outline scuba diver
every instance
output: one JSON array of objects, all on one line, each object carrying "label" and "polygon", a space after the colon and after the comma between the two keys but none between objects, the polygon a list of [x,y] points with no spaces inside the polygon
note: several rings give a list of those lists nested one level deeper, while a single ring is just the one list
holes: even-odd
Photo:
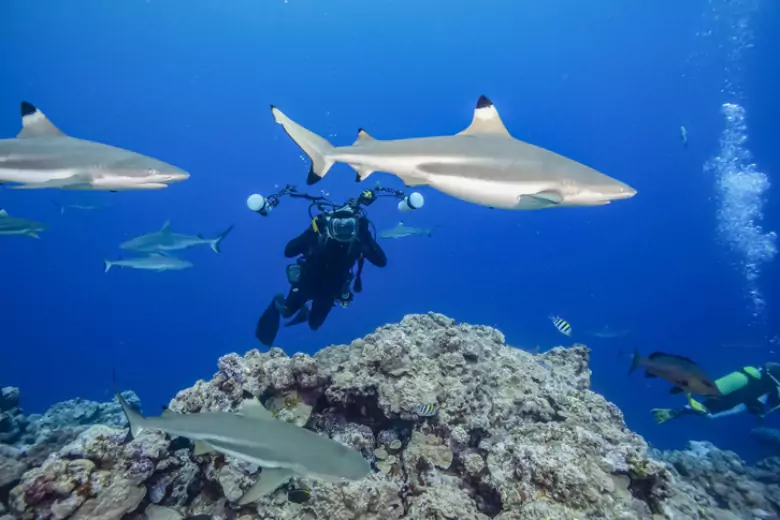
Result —
[{"label": "scuba diver", "polygon": [[[351,199],[342,205],[336,205],[323,196],[314,196],[298,192],[294,186],[289,185],[279,192],[266,198],[254,194],[246,201],[249,208],[265,217],[279,203],[280,198],[286,196],[308,200],[311,223],[300,235],[287,243],[284,252],[286,258],[297,258],[296,262],[287,266],[286,273],[291,287],[286,297],[280,293],[275,296],[257,322],[255,335],[260,342],[267,346],[272,345],[278,332],[281,318],[292,318],[285,327],[307,322],[311,330],[317,330],[324,322],[333,307],[337,305],[346,308],[354,298],[354,294],[362,291],[362,270],[366,260],[379,268],[387,266],[387,257],[375,238],[376,232],[363,207],[372,205],[379,197],[391,196],[402,199],[397,207],[404,212],[423,207],[423,198],[418,192],[407,196],[402,191],[379,187],[362,192],[357,199]],[[314,207],[319,213],[313,215]],[[311,310],[306,304],[311,301]]]},{"label": "scuba diver", "polygon": [[652,413],[657,424],[661,424],[673,419],[688,415],[696,415],[703,416],[713,419],[736,414],[746,411],[755,416],[758,420],[762,420],[768,414],[780,408],[780,363],[767,362],[760,368],[748,366],[742,368],[716,380],[715,383],[723,396],[705,399],[700,402],[689,396],[689,404],[677,410],[667,409],[653,409]]}]

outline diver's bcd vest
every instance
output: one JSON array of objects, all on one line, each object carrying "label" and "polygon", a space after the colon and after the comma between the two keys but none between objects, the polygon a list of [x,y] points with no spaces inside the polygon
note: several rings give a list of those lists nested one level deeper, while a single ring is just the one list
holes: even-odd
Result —
[{"label": "diver's bcd vest", "polygon": [[[746,366],[716,380],[715,383],[723,396],[731,394],[745,387],[753,380],[761,380],[761,371],[754,367]],[[689,404],[692,409],[701,413],[709,413],[705,405],[693,398],[689,398]]]}]

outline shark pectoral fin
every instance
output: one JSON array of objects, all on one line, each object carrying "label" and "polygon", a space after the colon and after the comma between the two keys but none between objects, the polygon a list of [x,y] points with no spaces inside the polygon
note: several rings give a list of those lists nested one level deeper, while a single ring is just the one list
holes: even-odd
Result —
[{"label": "shark pectoral fin", "polygon": [[286,483],[294,476],[294,472],[286,469],[278,468],[263,468],[263,469],[257,481],[239,500],[238,505],[245,505],[259,500],[271,493]]},{"label": "shark pectoral fin", "polygon": [[511,137],[500,117],[498,112],[493,104],[487,97],[483,95],[478,99],[474,113],[472,123],[464,130],[456,135],[489,135]]},{"label": "shark pectoral fin", "polygon": [[253,397],[252,398],[244,400],[238,413],[246,417],[265,419],[274,417],[271,414],[262,404],[257,398]]},{"label": "shark pectoral fin", "polygon": [[525,196],[533,198],[540,202],[555,205],[559,204],[563,202],[563,198],[561,194],[557,191],[547,190],[548,191],[543,191],[533,194],[523,195]]},{"label": "shark pectoral fin", "polygon": [[40,237],[36,232],[32,231],[26,233],[26,237],[27,236],[37,239],[40,239]]},{"label": "shark pectoral fin", "polygon": [[18,138],[32,138],[44,136],[50,137],[55,136],[65,136],[65,134],[52,124],[46,116],[33,105],[27,102],[22,102],[21,105],[22,130],[17,135]]},{"label": "shark pectoral fin", "polygon": [[[216,451],[211,445],[206,442],[202,441],[194,441],[194,450],[193,455],[198,456],[208,454]],[[174,411],[170,413],[175,413]]]}]

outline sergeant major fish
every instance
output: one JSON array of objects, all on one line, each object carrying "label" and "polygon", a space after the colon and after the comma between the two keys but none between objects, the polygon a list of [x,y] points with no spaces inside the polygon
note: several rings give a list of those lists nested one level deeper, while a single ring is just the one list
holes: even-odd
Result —
[{"label": "sergeant major fish", "polygon": [[572,328],[570,324],[565,320],[559,316],[549,316],[549,318],[557,330],[563,334],[567,336],[571,336],[572,332]]}]

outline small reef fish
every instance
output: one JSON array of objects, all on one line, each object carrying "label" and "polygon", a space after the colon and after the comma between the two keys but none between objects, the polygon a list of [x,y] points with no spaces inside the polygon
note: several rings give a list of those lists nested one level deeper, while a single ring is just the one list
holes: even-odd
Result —
[{"label": "small reef fish", "polygon": [[415,408],[415,412],[418,416],[423,417],[430,417],[436,415],[438,411],[438,405],[434,403],[429,403],[427,404],[420,404]]},{"label": "small reef fish", "polygon": [[233,227],[232,225],[217,236],[212,238],[206,238],[199,234],[195,236],[171,232],[170,221],[166,221],[160,230],[128,240],[120,245],[120,249],[132,250],[150,253],[157,252],[164,252],[180,250],[199,245],[208,244],[214,252],[220,253],[220,242],[229,234]]},{"label": "small reef fish", "polygon": [[677,355],[660,352],[655,352],[644,358],[635,350],[629,374],[640,367],[646,368],[645,377],[658,377],[674,385],[670,393],[684,392],[690,394],[712,397],[719,397],[723,395],[713,380],[691,359]]},{"label": "small reef fish", "polygon": [[70,137],[54,126],[46,116],[30,103],[21,102],[22,129],[15,138],[0,139],[0,183],[14,183],[13,189],[49,189],[121,191],[126,190],[145,190],[166,188],[171,183],[182,181],[189,178],[189,173],[159,160],[127,150],[91,141]]},{"label": "small reef fish", "polygon": [[299,504],[301,504],[309,501],[311,494],[308,489],[300,488],[289,489],[287,496],[288,496],[288,501]]},{"label": "small reef fish", "polygon": [[275,121],[312,161],[306,184],[312,185],[322,179],[336,162],[346,163],[356,170],[358,181],[363,181],[375,172],[386,172],[396,176],[409,186],[427,185],[441,192],[467,202],[484,206],[512,210],[533,210],[558,207],[587,207],[603,205],[633,197],[638,192],[630,186],[571,159],[514,138],[505,127],[494,104],[484,95],[477,100],[470,126],[453,135],[387,140],[375,139],[364,130],[359,130],[357,140],[350,146],[334,147],[329,141],[298,124],[272,105],[271,110]]},{"label": "small reef fish", "polygon": [[150,256],[129,259],[109,260],[104,260],[105,270],[106,274],[112,266],[127,267],[136,269],[149,270],[159,272],[171,270],[180,270],[192,267],[193,263],[169,255],[155,254],[148,255]]},{"label": "small reef fish", "polygon": [[558,331],[567,336],[572,336],[572,328],[570,324],[565,320],[559,316],[549,316],[549,318]]},{"label": "small reef fish", "polygon": [[39,237],[38,233],[46,229],[45,225],[38,222],[21,218],[10,217],[6,210],[0,208],[0,235],[9,235],[26,236],[38,239]]},{"label": "small reef fish", "polygon": [[687,129],[684,125],[680,125],[680,136],[683,146],[683,147],[687,147],[688,139],[688,133]]},{"label": "small reef fish", "polygon": [[424,236],[431,237],[433,230],[430,228],[421,228],[406,226],[403,222],[399,222],[395,227],[381,231],[376,235],[380,238],[387,239],[399,239],[412,236]]},{"label": "small reef fish", "polygon": [[157,417],[145,417],[130,407],[126,400],[116,390],[116,396],[129,422],[131,434],[135,437],[145,430],[153,430],[189,439],[195,443],[195,456],[216,452],[257,465],[263,469],[258,480],[239,500],[239,505],[251,503],[272,492],[296,475],[315,478],[331,482],[355,481],[366,477],[371,471],[371,467],[359,452],[327,437],[285,421],[274,418],[256,398],[245,400],[238,413],[222,412],[207,412],[182,414],[167,410]]}]

